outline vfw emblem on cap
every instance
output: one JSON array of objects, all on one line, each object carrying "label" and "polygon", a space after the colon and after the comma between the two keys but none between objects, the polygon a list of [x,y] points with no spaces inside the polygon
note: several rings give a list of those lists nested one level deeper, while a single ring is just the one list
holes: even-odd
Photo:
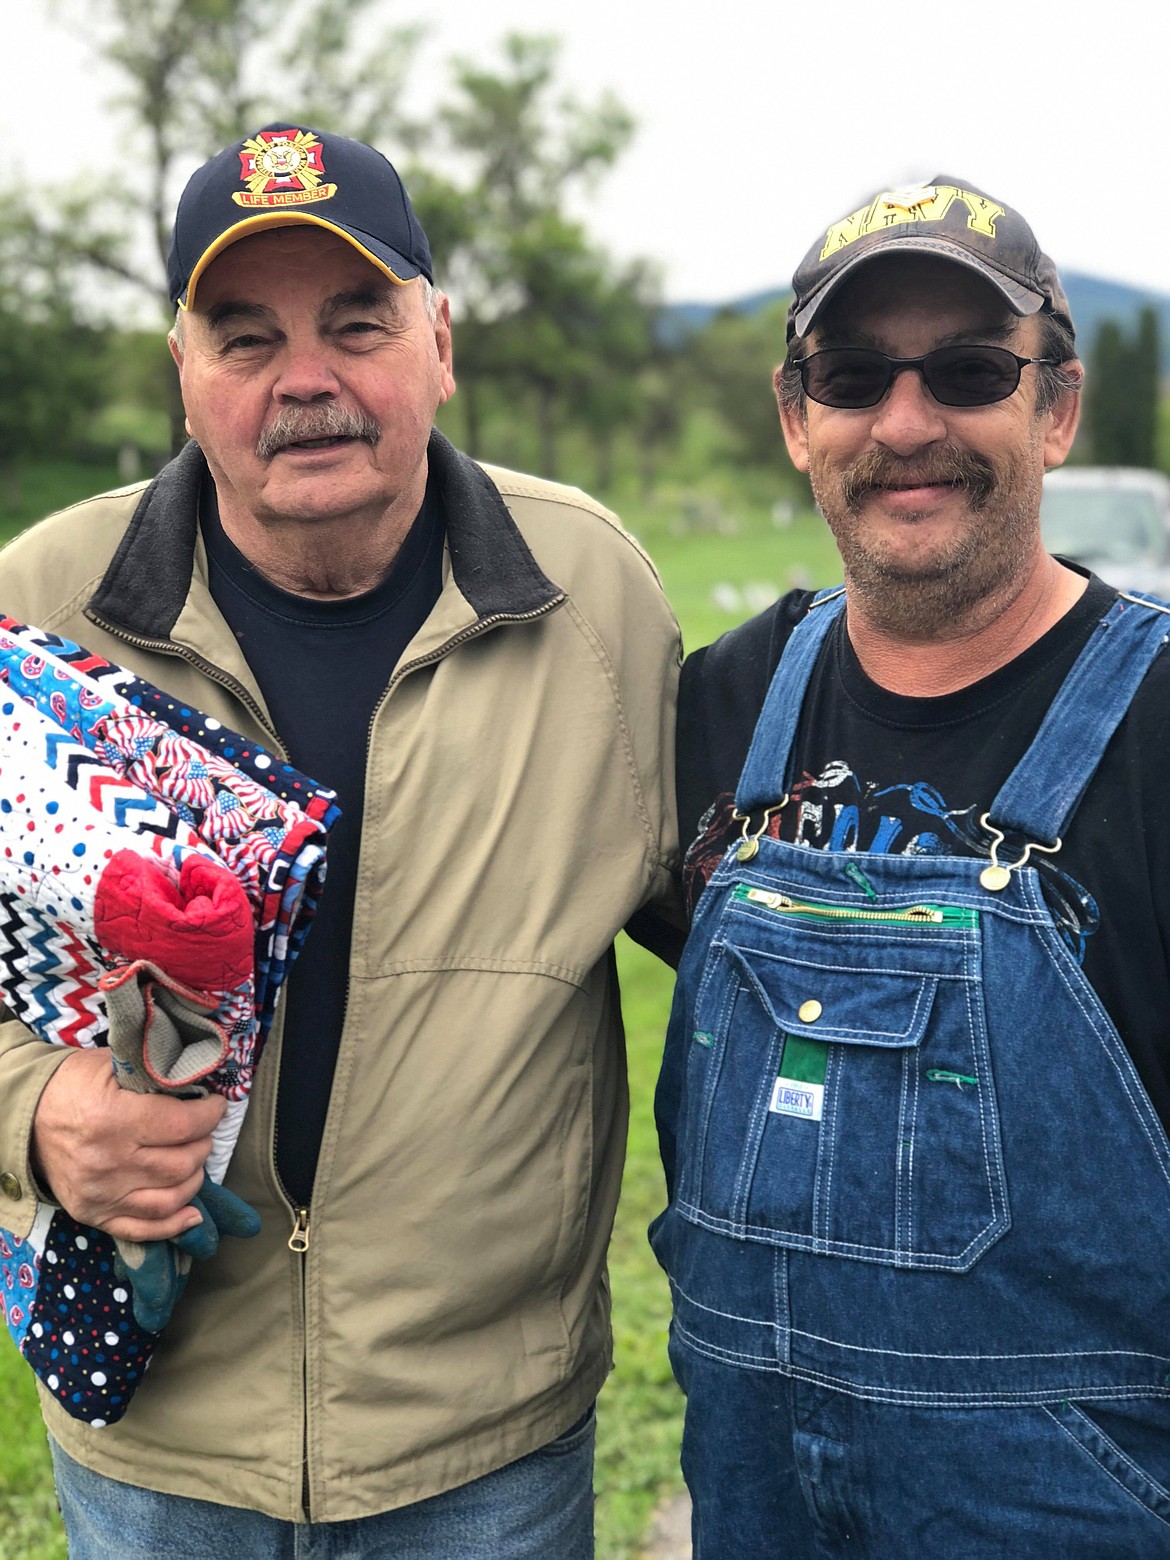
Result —
[{"label": "vfw emblem on cap", "polygon": [[322,182],[325,174],[321,143],[311,131],[289,130],[261,132],[254,138],[246,140],[239,154],[241,163],[241,181],[247,185],[247,190],[233,192],[233,201],[248,208],[267,208],[297,206],[331,198],[337,193],[337,185]]}]

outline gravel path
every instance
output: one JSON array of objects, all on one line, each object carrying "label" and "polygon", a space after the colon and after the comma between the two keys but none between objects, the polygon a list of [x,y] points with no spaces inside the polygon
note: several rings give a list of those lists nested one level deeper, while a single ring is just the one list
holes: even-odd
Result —
[{"label": "gravel path", "polygon": [[658,1508],[652,1523],[646,1546],[642,1554],[642,1560],[691,1560],[690,1523],[690,1502],[685,1492],[671,1497]]}]

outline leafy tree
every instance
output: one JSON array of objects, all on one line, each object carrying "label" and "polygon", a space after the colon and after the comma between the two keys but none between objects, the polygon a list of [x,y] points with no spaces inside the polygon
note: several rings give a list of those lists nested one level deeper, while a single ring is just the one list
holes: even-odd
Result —
[{"label": "leafy tree", "polygon": [[1133,394],[1133,464],[1144,467],[1152,467],[1156,464],[1157,450],[1160,351],[1158,313],[1153,307],[1144,307],[1140,312],[1132,358]]},{"label": "leafy tree", "polygon": [[661,464],[667,452],[676,446],[684,427],[684,416],[676,354],[655,340],[650,356],[637,377],[634,410],[634,429],[637,451],[637,471],[644,503],[650,501],[659,476]]},{"label": "leafy tree", "polygon": [[103,332],[79,319],[71,303],[75,281],[69,273],[69,259],[44,246],[30,214],[13,199],[0,199],[0,486],[13,506],[17,501],[17,465],[25,458],[59,453],[69,446],[78,428],[100,400]]},{"label": "leafy tree", "polygon": [[[119,283],[134,299],[169,310],[165,270],[174,210],[183,179],[194,166],[246,129],[288,113],[369,140],[376,128],[381,136],[417,137],[417,130],[399,112],[402,86],[421,32],[415,27],[389,28],[378,37],[357,39],[356,25],[378,0],[311,0],[292,11],[280,0],[66,0],[98,55],[116,68],[124,87],[117,103],[129,127],[125,161],[105,185],[103,209],[84,197],[71,198],[59,212],[40,214],[40,233],[58,252]],[[177,381],[169,374],[173,444],[177,448],[185,438]]]},{"label": "leafy tree", "polygon": [[[555,75],[558,44],[552,38],[511,36],[504,41],[498,65],[454,61],[452,89],[423,124],[403,113],[404,85],[421,32],[416,26],[391,27],[372,37],[381,0],[310,0],[291,10],[279,0],[61,0],[123,82],[124,162],[103,180],[103,205],[77,196],[66,210],[39,216],[40,237],[51,247],[142,301],[166,305],[165,262],[175,201],[188,170],[246,128],[283,115],[382,145],[399,165],[409,157],[408,184],[431,239],[441,283],[456,298],[458,366],[469,447],[479,449],[481,391],[527,400],[539,429],[542,468],[555,471],[558,433],[567,416],[586,420],[599,442],[603,469],[617,428],[630,411],[632,382],[650,347],[650,281],[645,267],[615,268],[566,205],[611,167],[633,133],[631,116],[609,94],[584,104],[558,90]],[[171,375],[173,438],[182,442],[182,410]]]},{"label": "leafy tree", "polygon": [[1143,308],[1131,339],[1114,319],[1101,322],[1091,356],[1086,393],[1086,411],[1094,458],[1098,463],[1148,467],[1156,465],[1159,391],[1159,360],[1158,317],[1154,308]]},{"label": "leafy tree", "polygon": [[644,262],[636,262],[616,270],[595,296],[592,320],[588,322],[590,355],[586,371],[572,392],[571,412],[589,434],[596,453],[595,484],[604,491],[613,484],[616,463],[615,442],[622,430],[630,429],[638,436],[659,437],[663,422],[643,413],[641,400],[650,387],[650,373],[660,354],[654,335],[658,274]]},{"label": "leafy tree", "polygon": [[569,414],[589,428],[599,442],[603,480],[608,476],[607,459],[614,432],[631,412],[635,374],[650,350],[651,313],[638,288],[642,278],[638,271],[614,270],[602,254],[588,245],[579,226],[552,212],[530,222],[510,248],[524,290],[517,308],[482,326],[493,379],[529,397],[537,426],[540,470],[549,477],[556,474],[558,432],[564,415]]},{"label": "leafy tree", "polygon": [[289,114],[362,139],[417,138],[418,127],[404,119],[399,109],[403,84],[421,32],[417,27],[394,27],[358,44],[355,28],[378,0],[311,0],[290,12],[283,0],[69,0],[98,55],[116,68],[124,85],[118,104],[130,126],[126,163],[108,190],[125,242],[117,249],[108,229],[86,230],[68,246],[82,259],[125,280],[166,307],[165,268],[175,205],[183,178],[199,162],[262,121]]},{"label": "leafy tree", "polygon": [[693,398],[717,414],[726,426],[730,447],[737,457],[748,464],[787,469],[772,380],[775,368],[784,357],[787,299],[781,299],[751,314],[724,310],[685,345],[682,355]]},{"label": "leafy tree", "polygon": [[428,149],[428,161],[410,172],[411,193],[437,256],[441,281],[455,299],[457,364],[470,453],[480,451],[482,395],[490,385],[527,395],[540,432],[540,467],[547,476],[557,471],[557,431],[568,407],[583,412],[603,439],[608,439],[630,375],[648,353],[650,339],[648,277],[644,268],[617,269],[565,209],[574,191],[587,191],[616,160],[632,136],[633,120],[610,94],[586,105],[555,90],[557,43],[553,38],[512,35],[504,40],[497,70],[464,59],[454,63],[454,97],[436,110],[437,138]]},{"label": "leafy tree", "polygon": [[1086,419],[1090,432],[1094,459],[1101,464],[1124,463],[1126,401],[1125,348],[1121,327],[1116,320],[1106,319],[1099,326],[1090,359],[1085,396]]}]

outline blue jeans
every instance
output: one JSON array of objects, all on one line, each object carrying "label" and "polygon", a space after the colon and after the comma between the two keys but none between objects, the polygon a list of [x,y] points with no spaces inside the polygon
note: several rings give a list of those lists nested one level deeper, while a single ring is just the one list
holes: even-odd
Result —
[{"label": "blue jeans", "polygon": [[322,1524],[295,1524],[252,1511],[147,1490],[102,1476],[73,1461],[51,1440],[58,1497],[67,1534],[70,1560],[323,1560],[593,1560],[593,1477],[595,1418],[592,1410],[579,1422],[543,1448],[470,1483],[406,1507],[365,1518]]}]

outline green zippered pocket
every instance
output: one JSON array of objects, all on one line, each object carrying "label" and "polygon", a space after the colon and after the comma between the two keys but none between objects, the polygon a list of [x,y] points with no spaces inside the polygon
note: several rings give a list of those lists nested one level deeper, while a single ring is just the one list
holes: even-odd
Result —
[{"label": "green zippered pocket", "polygon": [[800,901],[781,893],[739,883],[732,896],[736,901],[762,906],[779,914],[829,921],[930,925],[973,929],[979,925],[979,911],[959,907],[922,904],[895,910],[886,910],[824,905]]}]

